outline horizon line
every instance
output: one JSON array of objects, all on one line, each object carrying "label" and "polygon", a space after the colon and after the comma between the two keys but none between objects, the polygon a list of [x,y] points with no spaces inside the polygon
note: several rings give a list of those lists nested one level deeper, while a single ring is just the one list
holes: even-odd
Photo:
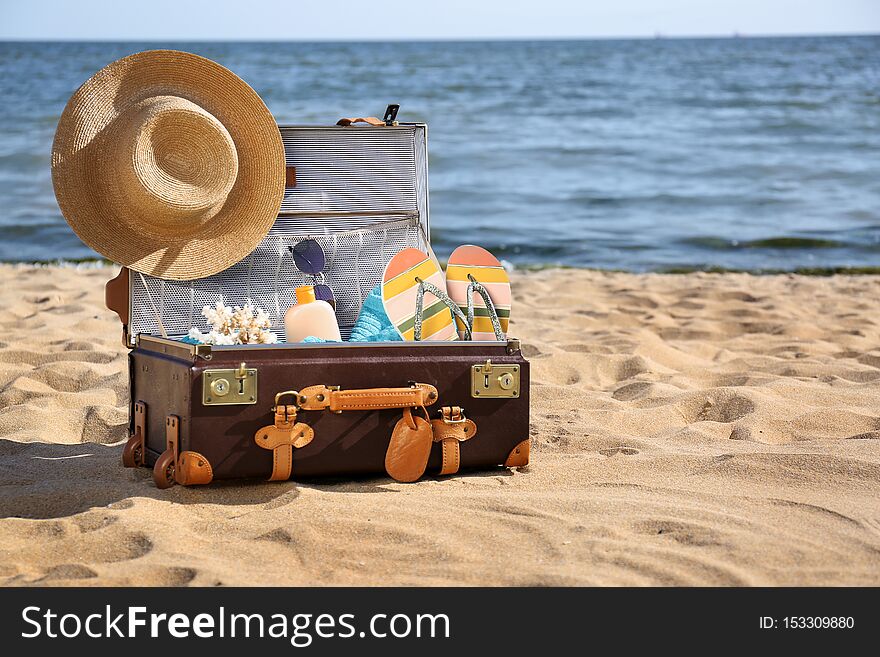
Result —
[{"label": "horizon line", "polygon": [[683,40],[801,38],[878,37],[880,32],[762,33],[749,33],[735,31],[727,33],[690,34],[671,35],[658,32],[652,35],[565,36],[489,36],[405,38],[397,37],[364,37],[288,38],[205,38],[201,37],[81,38],[13,37],[0,36],[0,43],[150,43],[173,42],[202,43],[400,43],[442,43],[493,42],[576,41]]}]

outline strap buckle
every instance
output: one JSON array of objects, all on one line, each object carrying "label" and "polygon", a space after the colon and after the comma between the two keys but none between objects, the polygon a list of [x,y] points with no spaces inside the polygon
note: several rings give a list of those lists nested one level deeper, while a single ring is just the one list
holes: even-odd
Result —
[{"label": "strap buckle", "polygon": [[275,395],[274,402],[273,411],[280,405],[279,403],[281,399],[285,396],[292,396],[295,401],[294,406],[299,408],[299,399],[300,395],[298,391],[294,390],[289,390],[280,392]]},{"label": "strap buckle", "polygon": [[463,408],[459,407],[443,407],[440,411],[440,417],[445,424],[451,425],[462,424],[468,422]]},{"label": "strap buckle", "polygon": [[292,396],[294,400],[294,403],[289,405],[284,405],[284,415],[285,421],[289,420],[289,415],[288,410],[291,405],[294,409],[294,417],[296,416],[296,412],[300,409],[299,400],[299,392],[295,390],[288,390],[280,392],[275,395],[275,402],[272,410],[277,415],[281,399],[286,396]]}]

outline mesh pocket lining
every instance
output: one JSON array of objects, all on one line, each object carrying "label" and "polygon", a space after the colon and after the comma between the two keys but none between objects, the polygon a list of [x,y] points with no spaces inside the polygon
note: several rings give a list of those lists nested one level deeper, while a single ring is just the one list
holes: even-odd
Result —
[{"label": "mesh pocket lining", "polygon": [[387,262],[398,252],[409,247],[427,250],[428,246],[417,215],[403,218],[389,216],[351,217],[355,225],[364,224],[363,228],[334,232],[316,230],[318,226],[326,226],[324,218],[297,217],[295,221],[280,217],[266,238],[248,257],[226,270],[210,277],[188,281],[174,281],[145,276],[132,276],[131,317],[131,334],[161,334],[156,312],[169,337],[178,338],[186,335],[192,326],[204,331],[210,330],[201,312],[204,305],[213,306],[220,298],[228,306],[242,306],[249,302],[268,312],[273,330],[283,342],[285,336],[283,320],[286,310],[295,303],[294,287],[313,283],[312,278],[298,271],[288,248],[305,239],[314,239],[322,246],[327,257],[324,279],[336,296],[336,314],[343,339],[347,339],[366,296],[380,282]]}]

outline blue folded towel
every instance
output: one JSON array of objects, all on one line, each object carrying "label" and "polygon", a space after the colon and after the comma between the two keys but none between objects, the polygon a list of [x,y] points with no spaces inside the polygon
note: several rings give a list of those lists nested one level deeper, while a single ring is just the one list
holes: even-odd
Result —
[{"label": "blue folded towel", "polygon": [[336,340],[329,340],[321,338],[314,336],[307,336],[300,342],[305,343],[317,343],[336,342]]},{"label": "blue folded towel", "polygon": [[349,342],[371,342],[402,341],[402,338],[388,317],[383,304],[381,292],[381,284],[378,284],[367,296],[349,338]]},{"label": "blue folded towel", "polygon": [[[389,319],[384,308],[381,292],[381,283],[372,289],[364,301],[361,310],[350,335],[349,342],[373,342],[402,341],[402,338]],[[325,340],[309,336],[302,342],[314,343],[325,342]]]}]

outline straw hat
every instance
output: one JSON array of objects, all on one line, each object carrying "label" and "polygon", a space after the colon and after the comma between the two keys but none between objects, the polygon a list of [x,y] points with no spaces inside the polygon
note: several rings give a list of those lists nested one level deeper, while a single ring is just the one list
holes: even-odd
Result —
[{"label": "straw hat", "polygon": [[205,277],[223,270],[247,256],[268,233],[279,211],[285,187],[284,148],[275,120],[256,92],[232,72],[210,60],[189,53],[167,50],[141,52],[111,63],[86,81],[71,98],[61,116],[53,144],[52,171],[56,198],[66,220],[85,243],[110,260],[157,277],[182,280]]}]

